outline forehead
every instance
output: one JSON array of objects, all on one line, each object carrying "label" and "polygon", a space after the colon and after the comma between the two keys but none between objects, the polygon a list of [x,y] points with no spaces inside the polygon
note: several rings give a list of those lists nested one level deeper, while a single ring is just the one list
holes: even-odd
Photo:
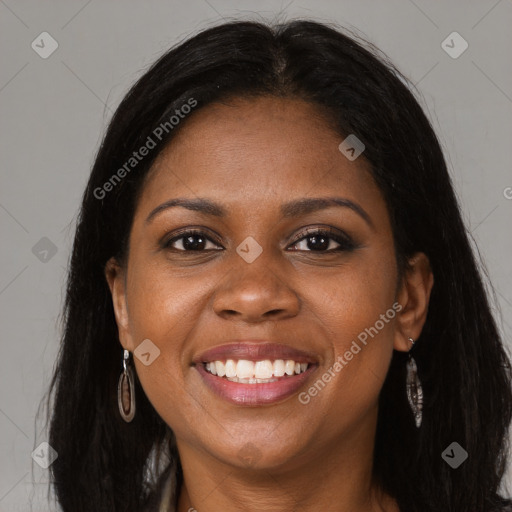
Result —
[{"label": "forehead", "polygon": [[230,203],[242,198],[246,207],[250,205],[255,208],[274,197],[278,203],[282,199],[308,196],[327,195],[337,191],[351,196],[372,195],[374,200],[381,195],[369,171],[370,166],[362,156],[353,161],[348,160],[340,151],[338,147],[345,137],[335,131],[319,107],[299,99],[268,97],[258,97],[247,99],[238,98],[208,105],[184,120],[179,132],[157,158],[145,183],[140,206],[145,210],[156,203],[180,196],[208,196]]}]

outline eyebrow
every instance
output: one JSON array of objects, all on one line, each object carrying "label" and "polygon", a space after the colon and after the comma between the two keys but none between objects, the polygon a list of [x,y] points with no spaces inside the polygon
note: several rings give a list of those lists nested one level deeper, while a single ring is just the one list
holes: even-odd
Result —
[{"label": "eyebrow", "polygon": [[[297,217],[334,206],[349,208],[360,216],[370,226],[374,229],[374,225],[368,213],[358,204],[348,199],[339,197],[319,197],[317,198],[304,198],[291,201],[282,205],[280,209],[281,215],[285,218],[290,218]],[[175,207],[180,207],[199,212],[208,215],[223,218],[227,216],[227,210],[221,205],[205,198],[176,198],[165,202],[153,209],[146,219],[145,224],[149,223],[154,217],[163,211]]]}]

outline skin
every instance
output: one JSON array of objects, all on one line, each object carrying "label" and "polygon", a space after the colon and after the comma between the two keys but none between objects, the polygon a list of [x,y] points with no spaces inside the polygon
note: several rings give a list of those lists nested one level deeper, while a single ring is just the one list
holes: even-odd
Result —
[{"label": "skin", "polygon": [[[417,340],[425,321],[433,278],[426,255],[414,254],[405,277],[399,283],[389,216],[383,196],[370,174],[364,155],[351,162],[337,149],[343,138],[334,131],[315,106],[298,99],[262,97],[212,104],[188,117],[169,146],[159,155],[145,183],[134,217],[128,257],[124,264],[111,259],[104,270],[112,295],[121,346],[133,352],[144,339],[151,339],[161,353],[148,367],[134,356],[135,367],[144,390],[156,410],[175,433],[185,480],[179,496],[178,512],[194,507],[198,512],[239,511],[399,511],[395,501],[380,490],[371,473],[379,394],[394,350],[409,351],[408,336]],[[397,301],[403,309],[305,406],[296,394],[276,404],[252,407],[237,406],[218,397],[205,385],[191,361],[196,355],[234,339],[264,339],[287,344],[317,354],[319,366],[303,391],[326,372],[350,347],[357,335],[376,322]],[[335,196],[350,199],[366,211],[370,224],[349,207],[331,207],[292,218],[281,217],[280,205],[298,198]],[[160,204],[177,197],[207,198],[224,206],[228,213],[223,219],[180,207],[165,209],[146,222],[148,215]],[[325,252],[340,245],[332,238],[318,250],[302,232],[304,227],[328,227],[348,234],[357,246],[352,250]],[[158,241],[176,236],[178,228],[199,227],[210,240],[197,251],[185,250],[183,237],[164,249]],[[260,256],[249,264],[235,250],[250,235],[263,248]],[[242,458],[249,448],[255,455],[251,464]]]}]

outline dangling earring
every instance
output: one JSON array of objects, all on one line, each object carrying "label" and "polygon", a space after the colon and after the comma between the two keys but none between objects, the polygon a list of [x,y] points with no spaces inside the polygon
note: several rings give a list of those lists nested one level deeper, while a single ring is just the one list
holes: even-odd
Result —
[{"label": "dangling earring", "polygon": [[419,428],[422,421],[423,397],[423,390],[418,376],[416,363],[414,359],[410,354],[410,351],[415,343],[413,339],[409,337],[408,339],[411,344],[408,360],[406,364],[407,372],[406,383],[407,397],[415,419],[416,428]]},{"label": "dangling earring", "polygon": [[127,349],[124,350],[123,365],[123,371],[120,376],[118,383],[118,405],[121,416],[127,423],[131,422],[135,414],[135,391],[133,370],[131,366],[127,365],[130,353]]}]

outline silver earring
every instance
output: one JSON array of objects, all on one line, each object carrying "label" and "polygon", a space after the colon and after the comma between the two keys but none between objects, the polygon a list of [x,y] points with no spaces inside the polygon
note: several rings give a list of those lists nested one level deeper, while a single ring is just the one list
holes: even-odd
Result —
[{"label": "silver earring", "polygon": [[127,364],[130,355],[129,351],[125,349],[123,359],[123,371],[120,376],[118,383],[118,405],[121,416],[124,420],[124,421],[128,423],[132,421],[134,417],[136,408],[135,405],[135,391],[133,370],[131,366]]},{"label": "silver earring", "polygon": [[[423,390],[418,376],[416,362],[409,352],[408,360],[406,364],[407,372],[406,383],[407,397],[414,416],[416,427],[419,428],[422,421],[423,397]],[[408,338],[411,343],[411,349],[414,344],[414,340],[410,337]]]}]

